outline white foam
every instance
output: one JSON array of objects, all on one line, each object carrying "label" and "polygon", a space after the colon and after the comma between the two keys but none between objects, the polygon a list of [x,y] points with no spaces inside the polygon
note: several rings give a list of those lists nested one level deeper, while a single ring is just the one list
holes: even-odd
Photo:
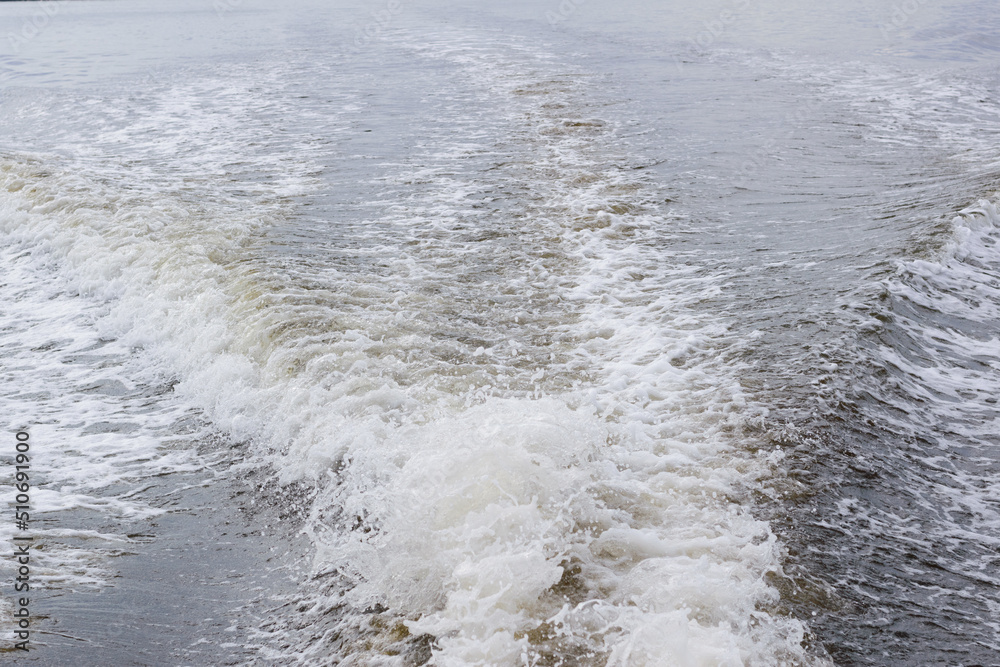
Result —
[{"label": "white foam", "polygon": [[[647,200],[644,183],[607,164],[616,152],[612,120],[594,119],[583,86],[545,54],[449,35],[436,42],[399,33],[395,42],[419,58],[439,60],[456,78],[455,98],[475,100],[476,118],[452,101],[414,165],[387,165],[381,196],[394,204],[351,234],[360,258],[385,261],[386,271],[304,264],[279,270],[261,248],[261,235],[288,210],[274,200],[309,180],[196,202],[180,187],[190,169],[205,174],[196,191],[220,189],[230,151],[260,169],[259,155],[239,153],[239,142],[255,131],[239,124],[263,108],[247,88],[201,83],[159,93],[138,122],[116,117],[98,142],[134,145],[142,157],[136,173],[156,185],[130,192],[72,172],[75,164],[105,169],[77,143],[65,143],[66,158],[5,157],[0,171],[0,231],[15,245],[31,251],[34,274],[18,278],[31,285],[56,266],[69,291],[65,302],[93,313],[85,335],[115,336],[162,372],[178,376],[176,405],[203,410],[215,427],[255,442],[253,465],[273,464],[284,481],[308,479],[320,487],[306,529],[316,544],[316,572],[336,570],[347,587],[336,592],[339,616],[320,620],[359,637],[338,649],[346,663],[398,663],[387,648],[399,632],[434,635],[434,664],[530,664],[561,653],[608,665],[772,664],[806,659],[800,622],[765,611],[779,601],[765,577],[779,570],[781,551],[766,523],[752,517],[747,491],[768,468],[739,450],[739,425],[754,413],[718,352],[727,345],[725,324],[701,314],[698,303],[718,293],[722,279],[669,252],[670,223]],[[89,506],[79,490],[85,471],[98,469],[105,480],[121,474],[94,456],[77,469],[60,460],[67,492],[44,499],[54,508]],[[180,465],[150,437],[130,456],[137,470]],[[504,191],[521,216],[490,216],[469,202],[488,191]],[[491,181],[463,164],[508,157]],[[93,436],[93,452],[115,453],[128,438]],[[297,146],[274,142],[270,168],[287,163]],[[322,642],[300,648],[303,662],[329,660]],[[219,128],[200,116],[198,100],[214,99]],[[201,144],[192,159],[175,159],[194,135]],[[477,234],[509,232],[510,242],[487,244]],[[118,498],[100,511],[142,512]],[[382,631],[366,626],[375,607],[384,608]],[[491,146],[499,136],[515,144],[505,155]],[[160,156],[180,171],[167,175],[156,166]],[[298,173],[312,173],[308,157],[299,156]],[[490,228],[499,220],[517,230]]]},{"label": "white foam", "polygon": [[[14,433],[23,429],[29,433],[29,530],[17,530],[11,518],[0,525],[0,540],[11,545],[13,536],[32,536],[31,585],[47,589],[78,590],[107,585],[115,574],[109,557],[126,551],[132,540],[121,534],[55,527],[78,524],[78,517],[130,520],[157,516],[164,511],[129,493],[145,485],[149,476],[201,467],[183,447],[173,449],[164,445],[173,441],[180,410],[135,386],[135,378],[151,379],[132,365],[128,348],[100,337],[92,323],[102,315],[99,304],[84,302],[46,274],[52,269],[49,255],[21,239],[9,236],[0,255],[5,271],[0,290],[0,347],[4,360],[3,379],[5,389],[0,399],[9,448],[1,456],[14,459]],[[26,222],[24,213],[11,209],[12,199],[3,199],[0,217],[6,233],[14,221]],[[13,507],[16,491],[11,473],[0,486],[0,496]],[[10,581],[17,564],[10,558],[0,561],[0,573]],[[13,610],[5,597],[5,615]]]}]

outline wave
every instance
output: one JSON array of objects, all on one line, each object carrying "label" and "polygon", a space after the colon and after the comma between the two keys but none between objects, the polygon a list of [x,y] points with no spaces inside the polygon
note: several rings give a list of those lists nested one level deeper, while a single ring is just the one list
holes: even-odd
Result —
[{"label": "wave", "polygon": [[[292,633],[296,660],[311,664],[336,655],[346,664],[400,664],[428,659],[435,664],[768,664],[808,662],[803,624],[782,612],[778,593],[768,580],[781,570],[782,549],[766,523],[754,517],[750,493],[775,462],[744,450],[743,425],[762,411],[749,403],[725,358],[726,324],[700,311],[699,304],[718,292],[721,279],[671,249],[670,237],[681,224],[662,209],[653,186],[620,166],[630,159],[617,137],[615,113],[592,99],[585,77],[528,48],[449,37],[436,43],[400,32],[393,42],[414,57],[446,68],[455,85],[427,139],[404,164],[385,164],[368,219],[306,231],[302,253],[290,233],[300,221],[293,200],[265,189],[234,208],[232,195],[198,200],[168,185],[131,191],[98,176],[92,160],[6,155],[0,163],[0,224],[8,243],[35,258],[38,273],[57,271],[67,290],[96,307],[95,328],[136,351],[143,363],[174,379],[174,400],[197,410],[235,441],[250,441],[246,466],[272,468],[283,482],[307,482],[305,530],[315,543],[314,582],[292,613],[261,629],[261,635]],[[197,135],[230,148],[246,127]],[[307,193],[323,188],[321,176],[299,161]],[[119,118],[118,137],[150,130],[149,119],[134,124]],[[215,95],[217,85],[187,86],[184,95]]]}]

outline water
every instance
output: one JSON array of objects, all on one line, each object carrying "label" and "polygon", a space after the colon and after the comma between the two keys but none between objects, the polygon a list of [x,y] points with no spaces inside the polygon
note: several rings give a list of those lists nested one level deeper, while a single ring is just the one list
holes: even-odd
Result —
[{"label": "water", "polygon": [[[997,485],[998,289],[996,17],[985,2],[844,3],[831,9],[798,2],[636,3],[293,3],[8,2],[1,6],[0,182],[2,402],[11,459],[16,429],[31,431],[35,541],[32,660],[40,664],[114,664],[990,665],[1000,656],[996,569],[1000,491]],[[18,534],[12,519],[0,523],[5,541]]]}]

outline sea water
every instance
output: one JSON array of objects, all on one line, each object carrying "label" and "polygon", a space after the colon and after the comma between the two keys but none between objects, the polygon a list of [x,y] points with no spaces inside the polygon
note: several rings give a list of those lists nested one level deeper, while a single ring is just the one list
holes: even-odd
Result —
[{"label": "sea water", "polygon": [[[62,664],[118,664],[655,665],[993,664],[1000,654],[998,433],[998,134],[997,19],[988,2],[843,3],[829,8],[798,1],[640,2],[350,2],[219,1],[10,3],[0,6],[0,254],[0,399],[11,465],[17,430],[31,433],[33,478],[31,530],[15,526],[13,471],[0,490],[10,506],[0,537],[33,536],[32,651],[10,659]],[[13,629],[15,562],[4,561],[6,624]]]}]

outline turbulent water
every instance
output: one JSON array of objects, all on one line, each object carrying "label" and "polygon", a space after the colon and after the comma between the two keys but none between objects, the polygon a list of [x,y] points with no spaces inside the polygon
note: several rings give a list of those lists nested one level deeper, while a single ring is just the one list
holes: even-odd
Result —
[{"label": "turbulent water", "polygon": [[[54,664],[211,664],[396,665],[1000,665],[1000,440],[996,426],[1000,388],[1000,133],[999,22],[990,2],[921,0],[878,8],[856,1],[822,9],[792,0],[677,3],[292,2],[222,1],[10,3],[0,4],[0,262],[0,405],[7,443],[0,538],[14,545],[14,433],[25,429],[32,441],[32,650],[3,658]],[[4,560],[4,626],[14,628],[16,563]]]}]

